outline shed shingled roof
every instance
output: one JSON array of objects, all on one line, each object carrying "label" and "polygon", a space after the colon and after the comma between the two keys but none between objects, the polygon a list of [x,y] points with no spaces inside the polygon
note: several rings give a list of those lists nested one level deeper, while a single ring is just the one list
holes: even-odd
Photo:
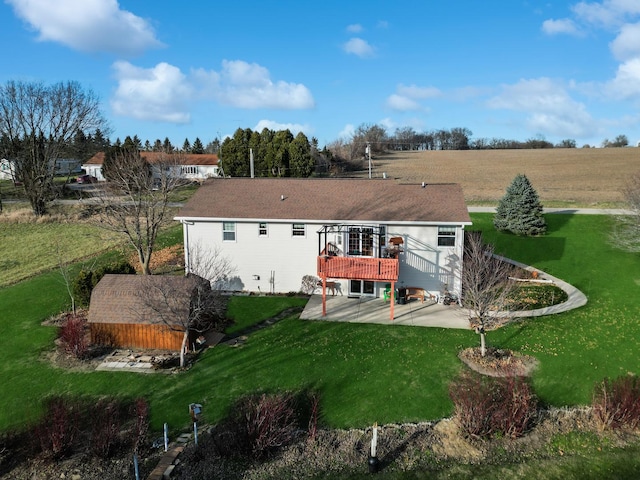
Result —
[{"label": "shed shingled roof", "polygon": [[456,184],[402,184],[390,179],[308,179],[220,178],[206,181],[180,211],[176,218],[185,220],[203,218],[218,219],[291,220],[319,221],[324,223],[356,221],[384,222],[447,223],[467,224],[471,223],[461,186]]},{"label": "shed shingled roof", "polygon": [[[93,289],[91,296],[88,318],[88,323],[132,324],[162,323],[164,319],[170,319],[169,311],[178,312],[186,318],[189,313],[190,300],[198,280],[194,277],[156,275],[140,275],[106,274]],[[163,312],[159,312],[154,309],[168,303],[160,298],[160,292],[168,290],[177,294],[171,300],[176,302],[171,309],[165,308]],[[180,320],[176,319],[176,325],[181,325]],[[149,307],[151,301],[155,308]]]}]

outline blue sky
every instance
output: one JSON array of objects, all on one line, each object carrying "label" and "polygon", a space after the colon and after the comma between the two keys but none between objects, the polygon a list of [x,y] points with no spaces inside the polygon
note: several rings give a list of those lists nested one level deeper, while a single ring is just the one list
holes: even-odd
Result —
[{"label": "blue sky", "polygon": [[306,2],[289,0],[268,2],[248,0],[241,2],[147,0],[1,0],[0,57],[2,61],[0,84],[11,80],[53,82],[74,80],[99,95],[114,138],[137,134],[143,141],[168,138],[177,146],[198,136],[204,144],[242,128],[302,131],[310,138],[317,137],[321,146],[340,138],[347,139],[360,124],[380,124],[391,134],[401,127],[411,127],[418,132],[461,127],[471,129],[473,138],[544,139],[555,143],[568,138],[595,146],[624,133],[634,146],[640,139],[640,0],[564,1],[479,0],[341,1]]}]

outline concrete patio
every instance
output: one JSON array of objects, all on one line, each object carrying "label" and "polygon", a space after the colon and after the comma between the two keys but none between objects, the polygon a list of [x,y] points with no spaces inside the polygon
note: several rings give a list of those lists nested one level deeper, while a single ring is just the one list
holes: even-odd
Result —
[{"label": "concrete patio", "polygon": [[[322,317],[322,296],[318,294],[313,294],[299,318],[310,320],[335,321],[358,323],[373,323],[391,325],[400,325],[465,329],[470,329],[468,310],[462,308],[457,305],[445,305],[426,300],[423,304],[418,300],[412,300],[403,305],[394,304],[394,319],[390,320],[390,303],[381,298],[365,297],[350,297],[339,295],[326,297],[326,316]],[[569,298],[563,303],[535,310],[520,311],[512,312],[512,317],[535,317],[556,314],[584,306],[587,302],[587,297],[580,291],[565,281],[538,270],[540,281],[553,283],[565,291]],[[504,259],[525,269],[533,268],[511,260]]]},{"label": "concrete patio", "polygon": [[311,296],[300,318],[310,320],[335,321],[358,323],[373,323],[391,325],[400,325],[465,329],[470,328],[466,310],[454,305],[448,306],[430,301],[422,303],[418,300],[412,300],[403,305],[398,304],[394,305],[394,320],[390,320],[390,303],[380,298],[359,297],[353,298],[339,295],[333,296],[327,296],[326,309],[327,316],[322,317],[322,295],[316,294]]}]

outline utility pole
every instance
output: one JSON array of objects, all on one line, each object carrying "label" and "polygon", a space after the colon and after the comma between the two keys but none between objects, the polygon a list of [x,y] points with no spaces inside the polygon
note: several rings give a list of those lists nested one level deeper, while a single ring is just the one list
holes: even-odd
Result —
[{"label": "utility pole", "polygon": [[365,152],[368,156],[368,161],[369,179],[373,178],[372,177],[372,171],[371,152],[370,143],[367,142],[367,144]]}]

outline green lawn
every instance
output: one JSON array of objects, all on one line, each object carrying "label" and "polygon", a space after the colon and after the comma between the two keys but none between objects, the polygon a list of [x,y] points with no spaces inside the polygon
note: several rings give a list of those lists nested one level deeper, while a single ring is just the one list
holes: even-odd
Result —
[{"label": "green lawn", "polygon": [[[0,411],[0,431],[36,419],[43,398],[51,394],[145,396],[150,400],[153,427],[158,430],[164,421],[174,428],[187,428],[187,405],[192,402],[203,403],[205,421],[215,422],[227,412],[234,399],[248,392],[307,389],[320,392],[323,425],[333,427],[359,427],[379,423],[431,420],[450,415],[452,407],[447,394],[448,381],[463,367],[456,355],[460,349],[478,343],[477,335],[469,331],[382,325],[371,325],[302,321],[294,316],[252,334],[243,346],[234,348],[223,345],[207,351],[189,372],[177,375],[147,375],[105,372],[80,373],[55,369],[41,359],[42,352],[51,348],[55,329],[39,325],[42,319],[61,310],[66,302],[64,286],[56,273],[48,273],[0,290],[0,383],[3,387],[3,407]],[[488,343],[536,356],[541,364],[533,379],[535,390],[545,403],[557,406],[589,404],[594,383],[605,377],[638,372],[640,339],[639,310],[635,300],[640,279],[640,258],[614,249],[606,238],[612,220],[604,216],[548,215],[549,235],[539,238],[522,238],[495,233],[491,227],[491,214],[473,214],[474,228],[488,229],[485,237],[496,242],[498,252],[562,278],[585,292],[589,298],[588,306],[566,314],[527,320],[488,334]],[[253,296],[233,298],[230,314],[244,326],[298,302],[298,298],[278,297],[278,301]],[[180,236],[173,231],[163,242],[177,241]]]}]

